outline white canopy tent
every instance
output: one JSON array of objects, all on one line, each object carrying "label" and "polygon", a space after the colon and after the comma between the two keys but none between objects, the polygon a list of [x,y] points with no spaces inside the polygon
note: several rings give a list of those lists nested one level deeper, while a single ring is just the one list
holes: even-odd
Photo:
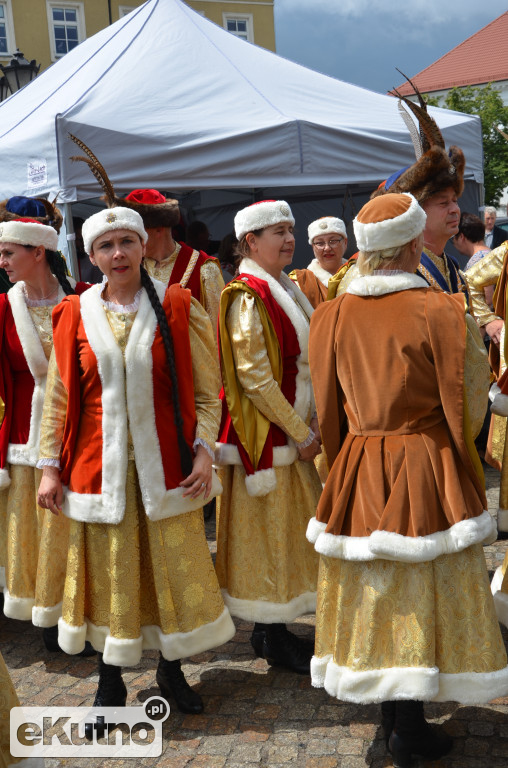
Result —
[{"label": "white canopy tent", "polygon": [[[409,134],[399,114],[396,100],[316,73],[237,38],[199,15],[179,0],[151,0],[77,47],[0,106],[0,193],[5,197],[17,194],[58,195],[61,202],[68,203],[98,196],[98,185],[85,164],[70,162],[70,156],[80,152],[67,136],[69,132],[78,136],[99,156],[119,194],[142,186],[184,194],[193,191],[192,206],[204,218],[207,207],[213,220],[220,215],[231,224],[230,211],[283,187],[289,200],[310,197],[315,200],[340,199],[346,190],[364,195],[396,169],[415,161]],[[466,176],[477,206],[483,181],[483,161],[480,119],[440,109],[431,109],[448,143],[461,145],[467,158]],[[222,198],[214,197],[212,203],[207,190],[222,190]]]}]

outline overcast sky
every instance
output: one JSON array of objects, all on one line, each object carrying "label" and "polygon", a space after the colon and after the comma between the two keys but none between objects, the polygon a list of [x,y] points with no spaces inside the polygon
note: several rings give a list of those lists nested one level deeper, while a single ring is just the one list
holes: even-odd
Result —
[{"label": "overcast sky", "polygon": [[384,93],[403,82],[395,67],[399,67],[410,78],[507,10],[506,0],[490,0],[484,4],[476,0],[351,0],[275,0],[276,37],[277,53],[299,63],[321,72],[351,83]]}]

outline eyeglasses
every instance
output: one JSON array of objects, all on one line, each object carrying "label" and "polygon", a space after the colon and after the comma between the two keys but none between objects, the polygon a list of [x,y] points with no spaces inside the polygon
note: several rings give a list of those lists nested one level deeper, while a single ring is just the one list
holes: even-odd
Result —
[{"label": "eyeglasses", "polygon": [[331,248],[335,248],[339,245],[344,242],[344,238],[336,238],[338,239],[333,239],[327,242],[313,242],[313,246],[319,250],[324,250],[328,246]]}]

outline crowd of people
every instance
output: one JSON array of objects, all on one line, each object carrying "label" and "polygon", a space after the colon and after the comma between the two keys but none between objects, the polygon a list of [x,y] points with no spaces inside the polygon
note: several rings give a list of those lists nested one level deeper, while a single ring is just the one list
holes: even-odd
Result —
[{"label": "crowd of people", "polygon": [[[0,205],[0,263],[13,287],[0,296],[0,577],[5,615],[41,626],[48,651],[97,655],[99,677],[94,706],[124,706],[128,696],[121,669],[138,664],[144,649],[160,651],[155,678],[162,694],[186,714],[201,713],[204,701],[185,679],[180,660],[224,644],[236,633],[232,616],[252,623],[251,646],[257,657],[312,678],[313,685],[344,701],[380,704],[380,721],[395,767],[408,768],[416,755],[435,761],[452,749],[452,737],[424,719],[424,702],[448,700],[477,705],[508,694],[508,661],[498,621],[508,624],[508,557],[490,585],[482,545],[496,540],[496,525],[487,509],[482,465],[474,442],[485,424],[492,365],[497,380],[489,392],[494,415],[483,455],[501,470],[499,535],[508,534],[507,358],[505,327],[508,241],[493,251],[486,246],[484,222],[458,208],[466,159],[457,146],[446,151],[436,125],[421,159],[380,185],[352,222],[358,253],[346,262],[347,232],[344,222],[331,214],[308,224],[311,263],[288,274],[295,248],[294,217],[286,200],[266,200],[244,207],[234,218],[233,277],[225,287],[219,262],[199,247],[210,234],[195,226],[191,244],[175,241],[173,231],[180,219],[178,204],[156,190],[138,189],[121,199],[89,149],[85,160],[103,183],[107,207],[82,222],[82,248],[103,282],[74,282],[57,251],[60,211],[46,201],[17,197]],[[217,499],[217,559],[214,567],[205,536],[203,507]],[[316,611],[315,643],[299,638],[286,625]],[[469,260],[466,271],[444,250],[450,239]],[[0,758],[10,766],[8,734],[0,728]],[[7,681],[2,711],[16,704],[15,692]],[[0,656],[0,679],[9,678]]]}]

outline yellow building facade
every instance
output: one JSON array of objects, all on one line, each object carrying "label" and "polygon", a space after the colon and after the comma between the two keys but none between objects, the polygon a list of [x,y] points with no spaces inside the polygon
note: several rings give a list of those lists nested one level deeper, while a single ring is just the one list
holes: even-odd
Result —
[{"label": "yellow building facade", "polygon": [[[42,71],[80,43],[142,4],[140,0],[0,0],[0,64],[7,64],[18,47],[28,60],[35,59]],[[199,13],[233,34],[275,52],[274,0],[190,0],[186,3]]]}]

